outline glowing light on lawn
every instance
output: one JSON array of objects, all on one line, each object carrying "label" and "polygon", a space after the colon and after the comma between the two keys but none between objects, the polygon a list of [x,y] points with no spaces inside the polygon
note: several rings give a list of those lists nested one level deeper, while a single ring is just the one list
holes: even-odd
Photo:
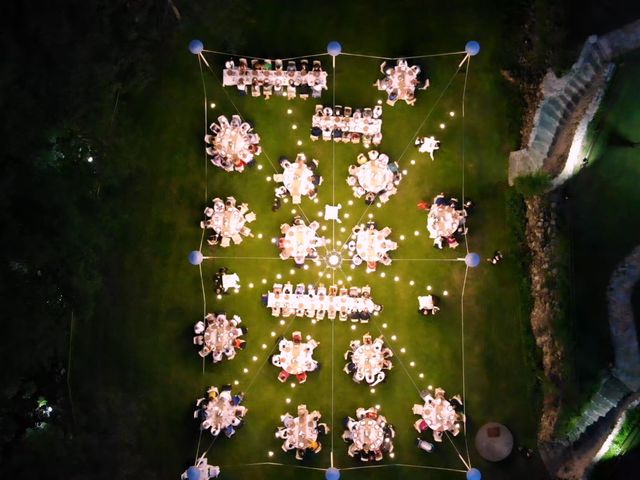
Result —
[{"label": "glowing light on lawn", "polygon": [[292,124],[291,127],[294,131],[295,130],[297,129],[297,125],[296,124]]},{"label": "glowing light on lawn", "polygon": [[285,320],[280,320],[280,325],[284,326],[285,324]]},{"label": "glowing light on lawn", "polygon": [[258,164],[257,167],[258,170],[262,170],[263,166],[260,164]]},{"label": "glowing light on lawn", "polygon": [[381,105],[382,104],[382,100],[380,99],[378,99],[377,102],[378,105]]},{"label": "glowing light on lawn", "polygon": [[432,286],[430,285],[428,285],[427,288],[428,291],[431,291],[432,290]]},{"label": "glowing light on lawn", "polygon": [[381,278],[387,277],[386,276],[385,272],[381,272],[380,275]]},{"label": "glowing light on lawn", "polygon": [[267,176],[266,179],[267,182],[271,182],[272,179],[271,176]]},{"label": "glowing light on lawn", "polygon": [[406,176],[408,173],[408,172],[405,168],[403,171],[402,169],[402,174]]},{"label": "glowing light on lawn", "polygon": [[352,330],[356,330],[356,326],[354,325],[352,325],[351,328]]},{"label": "glowing light on lawn", "polygon": [[416,165],[414,164],[416,163],[414,159],[412,159],[411,161],[410,159],[410,164],[412,165]]},{"label": "glowing light on lawn", "polygon": [[350,214],[349,213],[345,213],[344,216],[345,218],[349,218],[350,216]]},{"label": "glowing light on lawn", "polygon": [[415,362],[413,361],[411,361],[410,364],[411,367],[415,367]]},{"label": "glowing light on lawn", "polygon": [[345,227],[341,227],[340,230],[341,233],[344,233],[346,231]]},{"label": "glowing light on lawn", "polygon": [[396,335],[392,335],[391,338],[394,342],[395,341],[397,340],[397,336]]},{"label": "glowing light on lawn", "polygon": [[348,202],[347,202],[349,206],[352,206],[353,204],[353,200],[348,200]]},{"label": "glowing light on lawn", "polygon": [[270,332],[271,337],[275,337],[276,336],[276,332],[272,331],[273,332]]},{"label": "glowing light on lawn", "polygon": [[370,391],[373,395],[374,394],[376,390],[374,389],[376,388],[371,388]]},{"label": "glowing light on lawn", "polygon": [[216,298],[219,300],[223,299],[222,298],[222,295],[218,294]]},{"label": "glowing light on lawn", "polygon": [[290,269],[289,273],[292,275],[295,274],[295,270],[294,269]]},{"label": "glowing light on lawn", "polygon": [[267,348],[267,344],[262,344],[261,347],[262,349],[266,349]]},{"label": "glowing light on lawn", "polygon": [[455,116],[455,112],[454,111],[450,111],[449,114],[450,117],[454,117]]},{"label": "glowing light on lawn", "polygon": [[406,350],[403,346],[400,350],[401,353],[406,353]]},{"label": "glowing light on lawn", "polygon": [[269,451],[268,454],[269,457],[273,457],[274,453],[273,451]]},{"label": "glowing light on lawn", "polygon": [[296,209],[292,209],[291,212],[291,214],[296,214],[297,212],[297,210]]},{"label": "glowing light on lawn", "polygon": [[91,163],[93,162],[93,158],[94,157],[90,156],[87,158],[87,162]]},{"label": "glowing light on lawn", "polygon": [[292,109],[288,108],[290,109],[287,109],[287,114],[292,114]]},{"label": "glowing light on lawn", "polygon": [[258,357],[257,356],[253,356],[252,359],[254,362],[258,360]]},{"label": "glowing light on lawn", "polygon": [[443,293],[444,296],[447,296],[448,295],[448,291],[446,290],[444,290]]},{"label": "glowing light on lawn", "polygon": [[248,286],[249,288],[253,288],[254,286],[254,284],[253,283],[249,283]]},{"label": "glowing light on lawn", "polygon": [[295,388],[296,386],[296,384],[292,382],[291,385],[290,383],[291,388]]},{"label": "glowing light on lawn", "polygon": [[414,230],[414,235],[417,236],[421,235],[420,234],[420,233],[417,229],[415,232]]},{"label": "glowing light on lawn", "polygon": [[383,323],[382,326],[382,328],[386,329],[388,325],[386,324],[388,323]]},{"label": "glowing light on lawn", "polygon": [[298,146],[301,146],[302,145],[302,141],[300,140],[298,140],[297,143]]},{"label": "glowing light on lawn", "polygon": [[262,233],[258,233],[257,236],[260,240],[261,239],[263,238],[263,234]]},{"label": "glowing light on lawn", "polygon": [[243,371],[245,374],[249,372],[248,368],[244,368]]},{"label": "glowing light on lawn", "polygon": [[347,276],[347,281],[351,282],[352,281],[352,277],[351,276]]},{"label": "glowing light on lawn", "polygon": [[234,380],[234,385],[239,385],[239,381],[238,380]]},{"label": "glowing light on lawn", "polygon": [[286,398],[285,401],[287,404],[291,403],[291,399],[290,398]]},{"label": "glowing light on lawn", "polygon": [[439,127],[442,129],[446,128],[445,127],[445,124],[444,123],[440,123]]},{"label": "glowing light on lawn", "polygon": [[303,267],[304,270],[308,270],[309,268],[309,267],[306,263]]},{"label": "glowing light on lawn", "polygon": [[373,214],[369,213],[368,216],[369,219],[372,219],[373,218]]},{"label": "glowing light on lawn", "polygon": [[405,236],[404,235],[400,235],[400,240],[405,240]]},{"label": "glowing light on lawn", "polygon": [[433,386],[432,385],[428,385],[428,390],[432,390],[433,388]]},{"label": "glowing light on lawn", "polygon": [[214,103],[210,103],[210,108],[212,109],[216,107],[216,104]]},{"label": "glowing light on lawn", "polygon": [[412,279],[409,283],[410,286],[413,286],[415,283]]},{"label": "glowing light on lawn", "polygon": [[394,278],[394,282],[395,280],[396,282],[400,280],[399,276],[395,276]]},{"label": "glowing light on lawn", "polygon": [[424,374],[423,373],[419,373],[419,378],[423,379],[424,378]]},{"label": "glowing light on lawn", "polygon": [[276,276],[277,279],[281,279],[282,277],[282,276],[279,272]]}]

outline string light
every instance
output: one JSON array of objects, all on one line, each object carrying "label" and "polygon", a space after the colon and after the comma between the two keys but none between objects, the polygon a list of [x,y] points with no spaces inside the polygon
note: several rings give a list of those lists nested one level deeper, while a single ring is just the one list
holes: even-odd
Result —
[{"label": "string light", "polygon": [[302,145],[302,141],[300,140],[298,140],[297,143],[298,146],[301,146]]},{"label": "string light", "polygon": [[348,200],[348,202],[347,202],[349,206],[352,206],[353,204],[353,200]]},{"label": "string light", "polygon": [[449,114],[450,117],[454,117],[455,116],[455,112],[454,111],[450,111]]},{"label": "string light", "polygon": [[414,235],[417,236],[421,235],[420,234],[420,233],[417,229],[415,232],[414,230]]},{"label": "string light", "polygon": [[400,280],[399,276],[395,276],[394,279],[394,281],[398,282]]},{"label": "string light", "polygon": [[237,385],[235,386],[239,385],[239,381],[238,380],[234,380],[234,385]]},{"label": "string light", "polygon": [[216,105],[215,103],[210,103],[210,108],[213,109],[217,106]]},{"label": "string light", "polygon": [[289,273],[292,275],[296,274],[295,273],[295,270],[294,269],[290,269]]},{"label": "string light", "polygon": [[444,123],[440,123],[439,127],[442,129],[446,128],[445,127],[445,124]]},{"label": "string light", "polygon": [[258,360],[258,357],[257,356],[253,356],[252,359],[254,362]]},{"label": "string light", "polygon": [[345,218],[349,218],[350,216],[350,214],[349,213],[345,213],[344,216]]},{"label": "string light", "polygon": [[249,283],[248,286],[249,288],[253,288],[254,286],[254,284],[253,283]]},{"label": "string light", "polygon": [[422,379],[424,378],[424,374],[423,373],[419,373],[419,378]]},{"label": "string light", "polygon": [[356,329],[356,325],[351,325],[351,329],[355,331]]},{"label": "string light", "polygon": [[286,398],[285,401],[287,404],[291,403],[291,399],[290,398]]},{"label": "string light", "polygon": [[405,240],[405,236],[404,235],[400,235],[400,240]]},{"label": "string light", "polygon": [[383,323],[382,326],[382,328],[386,329],[388,325],[386,324],[388,323]]},{"label": "string light", "polygon": [[283,319],[279,321],[280,325],[284,326],[285,324],[285,319],[284,321]]},{"label": "string light", "polygon": [[411,367],[415,367],[415,362],[413,361],[411,361],[410,364]]},{"label": "string light", "polygon": [[385,272],[381,272],[380,275],[381,278],[387,277],[386,276]]},{"label": "string light", "polygon": [[218,294],[216,298],[219,300],[223,299],[222,298],[222,295]]},{"label": "string light", "polygon": [[263,168],[264,167],[260,164],[258,164],[257,167],[258,170],[262,170]]},{"label": "string light", "polygon": [[412,159],[411,161],[410,159],[410,164],[412,165],[416,165],[414,164],[416,163],[414,159]]},{"label": "string light", "polygon": [[262,349],[266,349],[267,348],[267,344],[263,344],[261,345]]},{"label": "string light", "polygon": [[248,368],[244,368],[243,371],[246,375],[249,371]]},{"label": "string light", "polygon": [[267,176],[266,179],[267,182],[271,182],[272,179],[271,176]]},{"label": "string light", "polygon": [[374,394],[376,390],[374,389],[376,388],[371,388],[370,391],[373,395]]},{"label": "string light", "polygon": [[308,270],[309,268],[310,267],[306,264],[304,264],[303,268],[304,270]]},{"label": "string light", "polygon": [[283,278],[282,277],[282,276],[279,272],[277,275],[276,273],[276,278],[279,279]]},{"label": "string light", "polygon": [[296,384],[292,382],[291,385],[290,383],[291,388],[295,388]]},{"label": "string light", "polygon": [[257,238],[261,239],[263,238],[263,234],[262,233],[258,233],[257,236]]},{"label": "string light", "polygon": [[397,336],[396,335],[392,335],[391,338],[391,340],[395,341],[397,340]]},{"label": "string light", "polygon": [[427,288],[428,291],[431,291],[432,290],[432,286],[430,285],[428,285]]},{"label": "string light", "polygon": [[273,332],[270,332],[271,337],[275,337],[276,336],[276,332],[272,331]]},{"label": "string light", "polygon": [[268,454],[269,457],[273,457],[274,453],[273,451],[269,451]]},{"label": "string light", "polygon": [[261,281],[264,285],[265,284],[267,283],[267,280],[263,278]]},{"label": "string light", "polygon": [[292,209],[291,212],[291,214],[296,214],[297,212],[297,210],[296,209]]},{"label": "string light", "polygon": [[448,295],[448,291],[446,290],[444,290],[443,293],[444,296],[447,296]]},{"label": "string light", "polygon": [[292,109],[288,108],[290,109],[287,109],[287,114],[292,114]]},{"label": "string light", "polygon": [[296,124],[292,124],[291,127],[294,131],[295,130],[297,129],[297,125]]},{"label": "string light", "polygon": [[412,279],[409,283],[410,286],[413,286],[415,283]]},{"label": "string light", "polygon": [[400,352],[404,354],[405,352],[406,354],[406,350],[403,346],[400,350]]}]

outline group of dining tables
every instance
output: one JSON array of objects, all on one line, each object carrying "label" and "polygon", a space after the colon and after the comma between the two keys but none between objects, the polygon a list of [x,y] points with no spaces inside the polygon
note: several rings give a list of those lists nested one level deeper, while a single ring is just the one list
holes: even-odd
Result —
[{"label": "group of dining tables", "polygon": [[363,337],[362,342],[358,340],[351,341],[349,350],[345,353],[344,357],[347,362],[343,370],[351,376],[356,383],[360,383],[364,381],[370,386],[374,386],[385,380],[386,376],[385,371],[392,369],[392,363],[390,359],[393,355],[391,349],[385,346],[383,337],[381,336],[375,339],[367,332]]},{"label": "group of dining tables", "polygon": [[[403,100],[410,105],[414,105],[416,100],[415,91],[420,82],[418,78],[420,71],[420,67],[416,65],[409,66],[407,61],[403,59],[398,59],[396,65],[392,67],[386,67],[386,62],[383,62],[380,67],[381,71],[386,78],[377,80],[374,85],[381,91],[386,91],[388,95],[387,104],[393,106],[397,100]],[[429,87],[429,80],[426,80],[423,89]]]},{"label": "group of dining tables", "polygon": [[253,162],[255,157],[261,153],[260,138],[248,122],[244,122],[239,115],[233,115],[230,122],[225,115],[220,115],[215,122],[210,125],[211,134],[205,135],[206,151],[213,165],[230,172],[235,171],[240,172],[244,171],[245,166]]},{"label": "group of dining tables", "polygon": [[385,227],[381,230],[378,230],[374,222],[368,222],[370,223],[357,225],[353,230],[352,239],[347,243],[347,247],[353,254],[351,259],[353,264],[357,266],[365,262],[368,274],[376,270],[378,261],[385,265],[391,265],[391,259],[387,252],[397,249],[397,243],[387,238],[391,232],[390,227]]},{"label": "group of dining tables", "polygon": [[352,189],[355,197],[359,198],[364,197],[367,203],[371,204],[377,199],[382,203],[386,203],[393,194],[397,193],[397,187],[402,179],[402,175],[396,162],[392,162],[387,154],[378,152],[377,150],[369,150],[367,155],[360,153],[357,159],[358,165],[349,165],[347,183]]},{"label": "group of dining tables", "polygon": [[325,237],[318,236],[317,231],[320,225],[316,220],[307,225],[301,218],[295,218],[293,225],[285,224],[281,225],[281,233],[284,235],[278,239],[278,246],[280,250],[280,257],[284,260],[292,258],[297,265],[303,265],[306,258],[318,258],[317,248],[325,246],[326,242]]},{"label": "group of dining tables", "polygon": [[307,373],[318,369],[318,363],[313,357],[313,352],[320,342],[317,342],[309,336],[304,341],[301,332],[296,331],[292,333],[292,340],[284,339],[280,340],[278,344],[279,353],[272,356],[271,361],[273,365],[280,368],[281,370],[278,376],[279,381],[286,382],[290,375],[294,375],[299,383],[304,383],[307,378]]},{"label": "group of dining tables", "polygon": [[359,407],[356,411],[356,418],[348,417],[345,419],[346,427],[342,437],[345,442],[349,443],[348,452],[349,456],[358,458],[363,462],[383,460],[385,453],[392,453],[394,449],[393,442],[395,435],[395,429],[387,420],[384,416],[380,414],[378,408],[372,407],[367,409]]},{"label": "group of dining tables", "polygon": [[284,169],[282,173],[274,174],[272,179],[276,182],[282,183],[287,193],[291,196],[293,204],[300,204],[304,195],[313,200],[317,195],[317,188],[322,182],[322,177],[314,173],[318,165],[318,161],[313,159],[309,162],[303,153],[298,153],[295,162],[291,162],[285,158],[279,162]]},{"label": "group of dining tables", "polygon": [[219,389],[213,385],[208,389],[206,397],[198,399],[196,403],[197,408],[194,412],[194,418],[200,422],[200,426],[202,430],[209,430],[213,436],[217,436],[222,432],[229,438],[235,434],[236,429],[241,426],[248,409],[241,404],[244,398],[244,393],[239,393],[233,396],[231,385],[226,385]]},{"label": "group of dining tables", "polygon": [[250,67],[244,58],[240,60],[238,65],[232,60],[226,62],[223,72],[223,86],[235,86],[240,93],[245,94],[249,88],[252,96],[257,97],[262,95],[267,99],[272,95],[283,96],[292,99],[298,96],[304,100],[310,95],[314,98],[319,98],[323,90],[327,90],[327,72],[322,69],[320,61],[314,60],[310,70],[308,60],[301,60],[299,69],[295,61],[288,61],[286,68],[281,60],[262,60],[254,59]]},{"label": "group of dining tables", "polygon": [[284,440],[282,447],[283,451],[287,452],[296,450],[296,460],[302,460],[307,452],[317,453],[321,451],[322,446],[318,439],[319,435],[326,435],[330,430],[327,424],[318,422],[322,417],[320,412],[316,410],[309,412],[306,405],[302,404],[297,407],[297,415],[293,416],[287,412],[281,418],[283,425],[278,427],[274,437]]},{"label": "group of dining tables", "polygon": [[432,394],[428,391],[422,392],[421,396],[424,402],[423,404],[414,404],[413,409],[413,413],[421,418],[415,422],[414,426],[417,431],[420,432],[430,429],[436,442],[441,442],[445,432],[450,432],[453,436],[457,436],[460,432],[460,425],[464,420],[464,414],[458,411],[462,406],[462,402],[458,395],[449,400],[445,397],[445,391],[440,388],[436,388]]},{"label": "group of dining tables", "polygon": [[243,349],[245,346],[245,340],[241,338],[246,332],[246,328],[240,325],[242,321],[240,317],[236,315],[229,319],[225,313],[214,314],[209,313],[204,317],[204,321],[200,321],[195,324],[194,329],[196,335],[194,338],[194,344],[203,346],[199,353],[202,358],[212,354],[214,364],[222,361],[225,357],[230,360],[235,357],[237,349]]},{"label": "group of dining tables", "polygon": [[213,207],[207,207],[204,211],[207,220],[201,222],[201,228],[212,229],[216,234],[208,238],[208,243],[213,246],[218,244],[222,247],[228,247],[233,239],[234,244],[238,244],[243,241],[242,236],[253,236],[250,229],[245,224],[254,221],[256,217],[255,213],[249,211],[248,205],[244,203],[237,206],[235,197],[227,197],[225,202],[219,198],[213,198]]},{"label": "group of dining tables", "polygon": [[273,317],[288,317],[292,315],[309,318],[314,321],[326,318],[334,320],[338,314],[340,321],[347,321],[350,317],[352,322],[367,323],[371,315],[381,310],[381,306],[374,303],[371,297],[371,288],[367,285],[361,288],[356,286],[339,288],[335,285],[331,285],[328,291],[326,286],[321,283],[316,286],[300,283],[294,288],[292,284],[288,283],[284,285],[275,282],[272,290],[266,296],[265,301],[267,308],[271,308]]}]

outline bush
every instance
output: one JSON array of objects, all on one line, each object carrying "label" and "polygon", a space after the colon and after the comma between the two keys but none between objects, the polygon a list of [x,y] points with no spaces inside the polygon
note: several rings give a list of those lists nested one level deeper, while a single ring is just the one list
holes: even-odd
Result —
[{"label": "bush", "polygon": [[551,184],[551,180],[548,174],[544,172],[537,172],[530,175],[519,177],[514,180],[514,187],[517,192],[525,198],[530,198],[545,193],[549,188]]}]

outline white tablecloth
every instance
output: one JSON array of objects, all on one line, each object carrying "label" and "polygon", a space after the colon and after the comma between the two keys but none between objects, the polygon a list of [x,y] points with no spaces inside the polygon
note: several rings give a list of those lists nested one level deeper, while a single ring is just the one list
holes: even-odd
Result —
[{"label": "white tablecloth", "polygon": [[364,418],[356,423],[352,431],[353,444],[360,450],[367,452],[380,449],[384,440],[384,434],[383,427],[380,425],[381,421],[379,416],[377,419]]},{"label": "white tablecloth", "polygon": [[306,225],[292,225],[284,236],[284,253],[291,257],[305,257],[309,254],[308,249],[315,249],[321,242],[314,229]]},{"label": "white tablecloth", "polygon": [[328,129],[332,131],[336,129],[348,132],[352,132],[369,135],[373,135],[381,133],[382,119],[375,119],[371,117],[367,118],[362,117],[358,118],[329,115],[314,115],[312,118],[312,127],[318,127],[323,130]]},{"label": "white tablecloth", "polygon": [[313,190],[314,186],[311,180],[313,173],[307,165],[303,163],[294,162],[283,171],[283,184],[294,198],[309,194],[310,191]]},{"label": "white tablecloth", "polygon": [[382,371],[384,358],[382,354],[382,343],[374,343],[372,344],[361,344],[353,353],[351,361],[355,364],[358,373],[359,373],[364,377],[373,376]]},{"label": "white tablecloth", "polygon": [[326,295],[322,298],[318,295],[311,296],[307,294],[287,294],[281,293],[277,295],[269,291],[267,299],[267,308],[282,308],[312,310],[327,310],[334,309],[339,312],[344,305],[347,312],[356,311],[361,311],[368,310],[371,314],[376,306],[371,298],[359,297],[351,297],[347,295],[330,296]]},{"label": "white tablecloth", "polygon": [[295,375],[315,370],[317,364],[313,358],[313,352],[318,343],[314,341],[295,343],[290,340],[282,340],[280,343],[280,354],[278,355],[281,368],[290,374]]},{"label": "white tablecloth", "polygon": [[460,219],[461,217],[459,211],[448,205],[439,205],[433,204],[428,214],[427,227],[430,234],[430,238],[447,237],[455,233],[459,225]]},{"label": "white tablecloth", "polygon": [[357,168],[356,176],[361,187],[367,192],[378,193],[385,190],[387,185],[393,183],[393,174],[389,169],[387,165],[383,164],[377,160],[370,160]]},{"label": "white tablecloth", "polygon": [[299,70],[293,71],[280,70],[282,71],[260,69],[260,70],[245,69],[241,74],[239,67],[232,68],[223,70],[223,86],[236,86],[241,79],[244,85],[249,86],[256,80],[261,84],[266,82],[275,86],[288,86],[291,79],[296,86],[308,84],[309,86],[319,88],[327,88],[327,71],[307,71],[303,72]]},{"label": "white tablecloth", "polygon": [[213,230],[225,237],[231,237],[234,235],[239,233],[245,223],[245,218],[236,207],[231,207],[227,206],[223,212],[214,212],[212,216],[213,226]]},{"label": "white tablecloth", "polygon": [[356,250],[359,256],[366,262],[378,262],[387,251],[385,244],[386,243],[384,235],[379,230],[362,229],[357,233],[356,240]]}]

